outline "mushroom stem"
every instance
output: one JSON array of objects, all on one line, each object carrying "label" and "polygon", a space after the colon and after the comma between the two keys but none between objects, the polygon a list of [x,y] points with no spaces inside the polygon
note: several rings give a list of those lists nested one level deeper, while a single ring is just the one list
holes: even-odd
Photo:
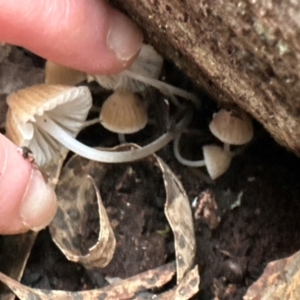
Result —
[{"label": "mushroom stem", "polygon": [[118,136],[118,137],[120,144],[125,144],[126,143],[126,139],[124,134],[119,133]]},{"label": "mushroom stem", "polygon": [[188,160],[182,157],[179,150],[179,143],[181,135],[181,133],[174,138],[173,147],[174,154],[176,158],[181,164],[191,167],[204,167],[205,165],[205,161],[203,160],[194,161]]},{"label": "mushroom stem", "polygon": [[99,118],[95,118],[95,119],[88,120],[84,122],[81,128],[82,129],[86,128],[87,127],[91,126],[95,124],[99,124]]},{"label": "mushroom stem", "polygon": [[199,109],[201,104],[198,98],[194,95],[184,90],[171,85],[155,79],[145,76],[141,74],[135,73],[129,70],[124,70],[122,73],[127,76],[131,78],[144,83],[148,85],[150,85],[156,88],[162,92],[164,94],[168,95],[168,96],[173,94],[189,100],[192,101],[195,105],[197,109]]},{"label": "mushroom stem", "polygon": [[41,116],[36,116],[36,122],[38,127],[46,132],[62,144],[67,148],[77,154],[88,159],[108,163],[118,163],[129,162],[141,159],[151,155],[166,145],[180,132],[188,125],[191,120],[192,116],[192,111],[188,111],[185,115],[175,127],[173,131],[169,131],[164,134],[156,140],[149,144],[139,149],[134,150],[130,151],[121,151],[117,152],[111,151],[100,150],[89,147],[81,143],[71,136],[66,132],[46,115]]},{"label": "mushroom stem", "polygon": [[231,153],[230,148],[230,144],[226,143],[225,142],[223,148],[224,152]]}]

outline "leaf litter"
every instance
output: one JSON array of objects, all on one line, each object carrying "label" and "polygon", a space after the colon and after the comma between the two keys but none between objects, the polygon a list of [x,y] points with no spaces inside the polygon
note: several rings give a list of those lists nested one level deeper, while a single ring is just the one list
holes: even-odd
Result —
[{"label": "leaf litter", "polygon": [[[97,270],[106,266],[111,260],[113,265],[113,255],[122,252],[121,246],[125,244],[117,233],[117,240],[112,229],[118,228],[118,224],[110,221],[101,199],[101,185],[109,178],[110,174],[118,174],[114,168],[124,169],[122,174],[115,190],[118,194],[126,193],[126,177],[137,182],[137,186],[142,184],[138,172],[140,163],[149,169],[147,175],[153,175],[157,178],[157,173],[161,173],[166,194],[165,212],[174,236],[176,260],[177,286],[168,292],[175,299],[188,299],[197,293],[200,279],[198,269],[194,264],[195,252],[195,239],[191,209],[187,196],[181,184],[166,164],[158,157],[154,155],[140,162],[135,163],[125,166],[118,166],[94,162],[75,155],[67,163],[63,168],[56,190],[58,198],[58,211],[50,227],[50,232],[54,241],[68,259],[83,264],[87,269]],[[74,293],[61,291],[45,291],[38,289],[32,289],[7,279],[3,274],[0,279],[8,285],[20,299],[27,299],[32,295],[38,296],[42,299],[76,299],[79,295],[84,299],[93,299],[100,296],[104,299],[133,299],[138,292],[162,286],[173,277],[174,271],[170,271],[166,277],[165,272],[167,265],[161,259],[156,262],[162,265],[129,278],[120,280],[103,288]],[[138,148],[134,145],[122,145],[112,149],[116,151]],[[165,235],[158,232],[154,234],[164,241]],[[122,277],[117,259],[118,270],[114,276]],[[135,195],[134,191],[127,191],[128,196],[132,195],[139,196],[140,191]],[[127,202],[124,204],[131,209],[133,203]],[[147,283],[143,282],[144,275],[149,276]],[[142,202],[143,197],[136,197],[136,201]],[[131,264],[137,264],[138,261],[129,259]],[[111,205],[109,212],[116,213]],[[142,236],[142,230],[138,230],[138,236]],[[116,244],[119,244],[118,250],[115,254]],[[137,172],[133,177],[129,174],[133,172]],[[139,261],[143,263],[145,256]],[[155,168],[156,174],[151,174]],[[95,232],[99,233],[95,239]],[[109,274],[110,266],[106,270]],[[136,238],[135,243],[140,242]],[[149,257],[148,260],[156,260]]]}]

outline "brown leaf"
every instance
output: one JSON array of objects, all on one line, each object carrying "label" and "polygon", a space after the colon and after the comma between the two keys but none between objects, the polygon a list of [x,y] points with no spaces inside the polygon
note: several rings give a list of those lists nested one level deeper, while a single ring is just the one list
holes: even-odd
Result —
[{"label": "brown leaf", "polygon": [[243,299],[246,300],[256,300],[279,299],[300,299],[300,251],[296,252],[296,253],[289,257],[268,263],[268,264],[260,278],[254,283],[250,286],[246,294]]},{"label": "brown leaf", "polygon": [[[101,197],[93,178],[97,178],[97,184],[105,174],[104,168],[104,164],[93,162],[78,156],[74,156],[64,167],[56,190],[58,199],[58,211],[53,221],[50,225],[50,232],[54,241],[69,260],[79,262],[88,268],[106,266],[112,258],[114,253],[116,242],[106,211],[102,203]],[[94,220],[99,225],[95,225],[99,236],[95,239],[86,236],[89,222],[93,216]]]},{"label": "brown leaf", "polygon": [[195,256],[196,247],[195,244],[195,236],[191,208],[187,195],[180,182],[175,176],[168,166],[160,159],[157,156],[157,160],[162,170],[164,179],[167,197],[165,208],[165,213],[174,234],[177,268],[177,283],[180,283],[185,274],[193,267]]},{"label": "brown leaf", "polygon": [[78,299],[85,300],[98,299],[105,300],[128,299],[132,299],[138,292],[149,289],[162,286],[172,278],[175,272],[175,267],[174,263],[170,263],[155,269],[151,270],[145,272],[121,281],[121,282],[104,287],[104,288],[80,292],[70,292],[54,290],[47,290],[35,289],[27,287],[14,280],[0,272],[0,280],[6,284],[21,300],[37,299],[42,300],[66,300],[71,299],[75,300]]},{"label": "brown leaf", "polygon": [[152,294],[152,296],[147,298],[145,297],[137,297],[133,299],[137,300],[145,300],[149,299],[164,300],[185,300],[189,299],[197,293],[199,289],[200,279],[198,270],[198,266],[195,266],[192,270],[187,272],[187,273],[182,280],[179,285],[168,291],[161,294],[155,295]]}]

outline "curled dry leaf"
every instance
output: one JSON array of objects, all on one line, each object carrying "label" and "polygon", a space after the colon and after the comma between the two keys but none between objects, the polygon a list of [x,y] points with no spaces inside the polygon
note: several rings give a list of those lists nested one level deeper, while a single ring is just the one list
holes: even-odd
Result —
[{"label": "curled dry leaf", "polygon": [[192,215],[189,201],[185,191],[180,182],[171,170],[161,159],[156,157],[162,171],[166,190],[167,197],[165,207],[165,213],[174,234],[177,269],[177,283],[180,283],[185,274],[193,267],[196,249],[195,244],[195,238]]},{"label": "curled dry leaf", "polygon": [[[109,263],[113,256],[115,250],[116,242],[106,211],[103,205],[99,191],[91,176],[97,174],[97,181],[101,180],[104,168],[104,164],[97,164],[97,168],[86,159],[78,159],[75,155],[64,167],[56,190],[58,199],[58,211],[54,219],[50,225],[50,230],[53,240],[69,260],[79,262],[88,268],[95,267],[104,267]],[[89,237],[89,241],[93,244],[87,244],[87,233],[88,223],[91,217],[97,222],[98,236],[96,240]],[[96,212],[98,215],[90,215]],[[97,203],[95,201],[96,197]]]},{"label": "curled dry leaf", "polygon": [[296,253],[289,257],[268,263],[268,264],[260,278],[250,286],[246,294],[243,299],[246,300],[253,300],[260,299],[258,300],[277,299],[300,299],[300,251],[296,252]]},{"label": "curled dry leaf", "polygon": [[199,289],[200,279],[199,275],[198,266],[196,266],[191,270],[187,272],[187,273],[179,284],[174,288],[154,298],[157,300],[170,300],[168,299],[177,300],[185,300],[189,299],[195,295],[198,291]]},{"label": "curled dry leaf", "polygon": [[[87,176],[95,178],[95,185],[99,186],[106,174],[105,170],[109,165],[96,162],[91,162],[75,155],[66,165],[63,170],[57,190],[59,205],[58,213],[50,227],[54,241],[70,260],[82,262],[86,267],[100,267],[108,263],[113,254],[115,240],[104,208],[101,203],[99,192],[92,185],[91,180]],[[165,163],[155,155],[146,159],[153,164],[158,163],[163,175],[167,198],[165,206],[165,213],[172,229],[174,233],[176,258],[177,284],[181,283],[194,266],[195,249],[195,241],[192,214],[188,198],[180,182]],[[100,231],[105,230],[106,233],[99,233],[98,242],[89,249],[82,250],[79,245],[84,244],[82,240],[89,216],[87,214],[93,210],[89,209],[93,202],[96,194],[100,213]],[[110,151],[118,151],[138,148],[138,146],[129,144],[118,146]],[[199,282],[199,275],[197,271],[197,280],[194,282]],[[73,180],[72,187],[69,186]],[[105,244],[109,243],[109,247]],[[93,254],[89,251],[92,250]]]},{"label": "curled dry leaf", "polygon": [[154,269],[126,279],[118,283],[112,284],[103,288],[80,292],[71,292],[55,290],[48,290],[34,289],[23,285],[0,272],[0,280],[4,283],[22,300],[32,299],[47,300],[77,300],[79,299],[84,300],[97,299],[106,300],[127,299],[131,299],[138,293],[147,289],[158,288],[170,281],[175,272],[175,266],[173,262]]}]

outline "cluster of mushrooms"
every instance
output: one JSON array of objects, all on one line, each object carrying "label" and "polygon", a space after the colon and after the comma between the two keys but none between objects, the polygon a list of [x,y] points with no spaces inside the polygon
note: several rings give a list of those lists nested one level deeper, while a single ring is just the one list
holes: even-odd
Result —
[{"label": "cluster of mushrooms", "polygon": [[[195,167],[206,166],[211,177],[216,178],[225,172],[229,165],[233,155],[230,151],[229,144],[236,145],[246,143],[252,138],[253,132],[251,121],[245,114],[234,116],[223,109],[215,115],[210,125],[210,129],[214,135],[224,142],[224,148],[213,145],[203,147],[204,160],[195,162],[189,161],[181,157],[178,147],[180,135],[189,124],[192,118],[192,111],[188,105],[179,105],[176,96],[187,99],[198,108],[200,104],[199,100],[192,94],[158,80],[163,62],[162,57],[149,45],[144,45],[137,59],[130,68],[115,76],[91,75],[60,66],[48,61],[46,65],[46,83],[26,88],[8,96],[7,101],[9,107],[6,123],[6,134],[16,145],[29,147],[33,153],[37,164],[42,166],[70,150],[79,155],[92,160],[108,163],[119,163],[139,160],[154,153],[174,139],[174,154],[182,164]],[[120,135],[120,139],[124,140],[124,134],[134,133],[144,128],[148,121],[147,111],[144,104],[135,93],[143,91],[148,86],[152,86],[168,97],[178,108],[179,113],[175,119],[176,124],[160,137],[144,147],[130,151],[112,151],[108,149],[92,148],[79,142],[76,137],[82,128],[98,122],[107,129]],[[92,97],[89,88],[85,86],[73,86],[87,79],[96,81],[103,87],[114,91],[110,97],[103,103],[99,117],[95,120],[85,121],[92,106]],[[245,132],[238,132],[238,128],[246,127]],[[231,140],[243,136],[243,141]],[[236,128],[231,132],[227,131],[229,127]],[[248,137],[244,138],[247,130]]]},{"label": "cluster of mushrooms", "polygon": [[241,111],[239,113],[222,109],[213,115],[213,118],[209,125],[210,132],[223,143],[223,147],[214,144],[212,145],[206,145],[202,147],[204,160],[194,161],[188,160],[182,157],[179,151],[179,146],[180,134],[174,140],[174,154],[178,161],[184,165],[192,167],[201,167],[206,166],[208,173],[212,179],[216,179],[227,171],[230,165],[232,159],[238,152],[232,152],[230,148],[231,145],[238,146],[244,145],[250,142],[253,137],[253,128],[252,121],[245,112]]}]

